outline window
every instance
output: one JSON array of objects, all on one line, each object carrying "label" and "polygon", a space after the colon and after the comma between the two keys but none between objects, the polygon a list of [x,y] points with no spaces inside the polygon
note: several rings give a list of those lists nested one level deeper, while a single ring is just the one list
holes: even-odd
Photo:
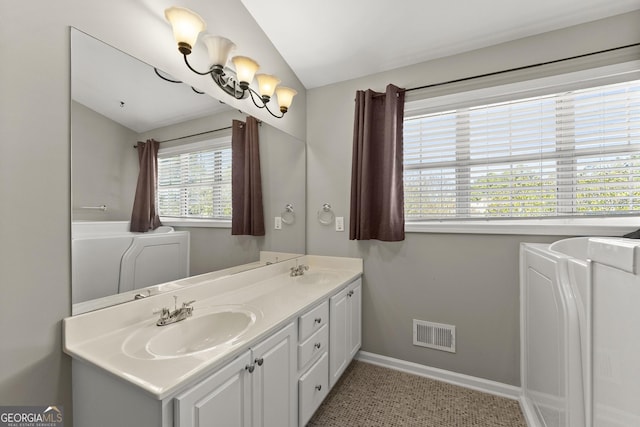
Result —
[{"label": "window", "polygon": [[612,216],[640,213],[640,80],[636,80],[482,105],[468,106],[426,114],[407,116],[404,122],[404,167],[405,217],[408,222],[455,219],[522,219],[559,217]]},{"label": "window", "polygon": [[214,220],[231,220],[231,143],[230,138],[222,138],[216,140],[159,150],[158,159],[158,204],[160,216],[164,218],[203,219]]}]

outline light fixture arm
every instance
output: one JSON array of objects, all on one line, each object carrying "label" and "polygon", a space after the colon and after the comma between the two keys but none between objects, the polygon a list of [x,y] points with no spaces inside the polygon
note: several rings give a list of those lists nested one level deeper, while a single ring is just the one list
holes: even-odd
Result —
[{"label": "light fixture arm", "polygon": [[184,61],[188,68],[193,72],[199,75],[205,76],[213,73],[213,70],[210,70],[206,72],[201,72],[193,68],[188,61],[187,54],[184,54],[183,52]]},{"label": "light fixture arm", "polygon": [[[269,99],[265,99],[261,96],[254,90],[252,88],[248,88],[249,93],[251,99],[256,107],[261,109],[264,108],[274,117],[277,118],[282,118],[284,115],[284,113],[278,116],[271,111],[268,105]],[[254,95],[257,96],[261,103],[261,105],[257,102],[256,101]]]},{"label": "light fixture arm", "polygon": [[[158,69],[159,68],[154,67],[154,71],[157,76],[166,81],[171,83],[182,84],[183,84],[183,82],[179,80],[172,79],[162,75]],[[192,86],[191,85],[191,89],[196,93],[201,95],[205,93],[206,92],[200,91]]]}]

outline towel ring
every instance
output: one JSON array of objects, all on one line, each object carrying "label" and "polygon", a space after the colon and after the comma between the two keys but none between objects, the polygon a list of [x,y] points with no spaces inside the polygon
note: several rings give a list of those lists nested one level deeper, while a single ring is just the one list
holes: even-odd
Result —
[{"label": "towel ring", "polygon": [[322,205],[322,209],[318,211],[317,216],[319,222],[324,225],[329,225],[334,221],[335,217],[335,215],[331,208],[331,204],[326,203]]},{"label": "towel ring", "polygon": [[287,204],[285,207],[285,211],[284,211],[280,214],[282,223],[289,225],[293,224],[295,221],[295,215],[294,211],[293,206],[292,204]]}]

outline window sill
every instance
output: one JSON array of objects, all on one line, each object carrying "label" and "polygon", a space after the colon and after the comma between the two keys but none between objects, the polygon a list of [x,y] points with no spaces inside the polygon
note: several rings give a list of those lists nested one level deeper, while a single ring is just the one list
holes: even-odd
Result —
[{"label": "window sill", "polygon": [[598,218],[556,219],[506,220],[464,221],[439,221],[409,222],[405,223],[405,231],[409,233],[450,233],[473,234],[499,234],[522,235],[581,236],[621,236],[640,228],[640,217],[623,217],[619,218]]},{"label": "window sill", "polygon": [[211,228],[231,228],[231,220],[215,220],[187,218],[168,218],[160,217],[161,221],[163,225],[175,227],[188,227]]}]

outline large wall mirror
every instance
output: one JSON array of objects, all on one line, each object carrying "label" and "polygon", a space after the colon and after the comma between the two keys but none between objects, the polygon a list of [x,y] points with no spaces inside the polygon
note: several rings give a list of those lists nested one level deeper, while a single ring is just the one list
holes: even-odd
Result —
[{"label": "large wall mirror", "polygon": [[[266,236],[232,236],[230,224],[177,220],[163,221],[164,226],[150,233],[130,233],[128,229],[139,170],[136,143],[152,138],[161,142],[160,149],[179,151],[190,144],[230,140],[232,119],[246,120],[246,115],[154,68],[76,29],[71,27],[71,91],[72,287],[73,315],[176,288],[176,279],[206,274],[214,278],[217,271],[224,275],[280,261],[305,252],[305,143],[265,123],[260,126],[260,160]],[[279,229],[275,227],[275,217],[282,218]],[[190,281],[180,280],[180,286]]]}]

